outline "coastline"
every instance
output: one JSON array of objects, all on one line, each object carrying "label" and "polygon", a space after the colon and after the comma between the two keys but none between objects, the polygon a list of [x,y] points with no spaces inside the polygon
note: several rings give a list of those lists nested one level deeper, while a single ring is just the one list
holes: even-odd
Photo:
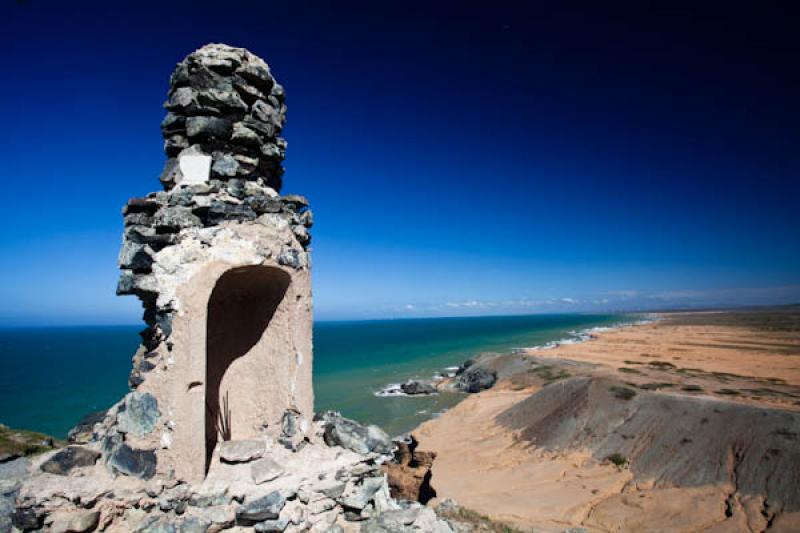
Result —
[{"label": "coastline", "polygon": [[[411,397],[437,394],[447,389],[447,385],[456,377],[458,372],[463,369],[465,364],[479,361],[486,358],[507,355],[503,353],[482,352],[456,366],[446,366],[437,371],[429,378],[410,378],[404,382],[393,382],[373,392],[374,396],[381,398],[390,397]],[[523,353],[540,350],[549,350],[562,346],[580,344],[595,339],[597,334],[634,326],[652,323],[658,320],[658,314],[649,313],[633,315],[635,316],[648,316],[646,318],[630,321],[622,321],[616,324],[605,326],[593,326],[577,330],[568,331],[565,336],[538,346],[512,348],[509,352],[510,354]],[[403,391],[403,386],[410,383],[430,385],[434,385],[436,390],[426,392],[411,393]],[[446,411],[440,411],[437,416],[442,414]]]},{"label": "coastline", "polygon": [[[561,531],[569,527],[584,527],[587,531],[657,529],[748,531],[768,520],[772,531],[800,526],[800,490],[785,478],[769,480],[767,469],[756,460],[745,474],[763,484],[741,487],[707,465],[717,459],[724,465],[744,435],[760,441],[751,447],[771,446],[772,453],[789,455],[795,443],[779,435],[794,435],[800,423],[800,372],[792,358],[800,353],[800,337],[794,324],[785,331],[748,322],[747,314],[728,313],[725,319],[744,323],[713,323],[718,314],[664,313],[653,322],[595,332],[584,342],[526,350],[484,362],[498,370],[499,380],[493,388],[470,396],[443,414],[411,431],[421,453],[434,454],[430,480],[439,501],[452,498],[460,505],[525,530]],[[651,458],[654,441],[670,450],[659,454],[670,459],[663,464]],[[775,509],[775,487],[783,482],[783,508]],[[783,458],[782,468],[797,469],[796,458]],[[639,422],[643,423],[620,437],[618,429]],[[788,420],[786,428],[768,424],[766,420]],[[704,479],[702,484],[689,482],[694,477]]]}]

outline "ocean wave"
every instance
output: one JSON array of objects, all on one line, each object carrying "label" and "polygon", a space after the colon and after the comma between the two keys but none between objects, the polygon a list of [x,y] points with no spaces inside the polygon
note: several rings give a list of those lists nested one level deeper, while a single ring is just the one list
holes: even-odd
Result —
[{"label": "ocean wave", "polygon": [[515,351],[532,350],[544,350],[553,349],[563,345],[579,344],[595,338],[597,333],[607,332],[626,327],[649,324],[657,320],[656,316],[649,315],[643,318],[635,320],[622,322],[608,326],[596,326],[578,330],[573,330],[568,332],[568,337],[563,338],[555,341],[551,341],[541,345],[537,345],[527,348],[515,349]]},{"label": "ocean wave", "polygon": [[393,383],[386,386],[382,389],[373,393],[378,397],[410,396],[403,391],[400,383]]}]

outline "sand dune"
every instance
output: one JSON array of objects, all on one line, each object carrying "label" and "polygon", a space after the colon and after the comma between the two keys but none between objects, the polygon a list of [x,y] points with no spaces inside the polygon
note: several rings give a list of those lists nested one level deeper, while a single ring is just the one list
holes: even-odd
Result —
[{"label": "sand dune", "polygon": [[[424,423],[415,433],[421,451],[437,452],[431,482],[439,498],[452,498],[462,505],[524,529],[562,531],[569,527],[582,527],[590,531],[760,531],[800,531],[800,418],[794,396],[798,391],[794,365],[800,363],[796,350],[798,333],[789,326],[770,331],[749,324],[708,324],[717,317],[686,318],[683,314],[661,322],[605,333],[589,342],[536,353],[490,358],[484,364],[509,370],[496,388],[470,397],[438,419]],[[719,394],[725,387],[734,390],[771,389],[776,394]],[[754,350],[730,348],[730,344],[758,347]],[[664,387],[648,387],[651,383],[672,384]],[[619,368],[634,368],[637,372],[620,372]]]}]

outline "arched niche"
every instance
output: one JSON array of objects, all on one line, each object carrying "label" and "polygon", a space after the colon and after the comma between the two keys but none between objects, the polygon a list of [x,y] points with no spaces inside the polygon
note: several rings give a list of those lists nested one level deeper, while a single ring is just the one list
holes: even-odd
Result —
[{"label": "arched niche", "polygon": [[[225,380],[226,373],[234,362],[243,357],[251,356],[254,364],[264,363],[257,356],[259,350],[264,351],[263,345],[270,343],[268,339],[264,338],[271,321],[287,292],[291,281],[289,274],[277,267],[263,266],[248,266],[228,270],[217,281],[208,300],[206,336],[205,427],[206,472],[208,470],[213,452],[218,442],[231,439],[236,410],[246,408],[245,403],[236,399],[242,397],[242,391],[234,390],[234,394],[229,394],[236,384]],[[258,395],[258,390],[250,393]]]}]

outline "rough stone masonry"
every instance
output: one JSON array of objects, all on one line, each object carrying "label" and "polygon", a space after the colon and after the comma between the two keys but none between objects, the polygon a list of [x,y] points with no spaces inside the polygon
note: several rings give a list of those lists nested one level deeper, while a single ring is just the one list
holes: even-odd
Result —
[{"label": "rough stone masonry", "polygon": [[[170,80],[166,116],[161,126],[167,160],[160,179],[165,190],[130,200],[124,208],[125,228],[119,263],[122,270],[117,294],[134,294],[142,300],[147,328],[129,382],[136,392],[127,397],[106,440],[112,464],[133,454],[139,466],[187,480],[201,481],[209,470],[216,443],[265,433],[276,435],[289,416],[302,433],[307,431],[313,408],[311,377],[311,301],[309,247],[312,214],[304,197],[279,195],[286,143],[280,136],[286,113],[283,88],[274,80],[266,63],[246,50],[210,44],[187,56],[176,68]],[[126,414],[137,408],[153,418],[145,427],[131,427]],[[129,468],[130,460],[116,467]]]},{"label": "rough stone masonry", "polygon": [[179,63],[170,81],[166,118],[162,123],[167,161],[160,179],[165,190],[130,200],[123,210],[125,220],[118,294],[134,294],[142,300],[146,325],[130,377],[131,391],[105,413],[90,415],[69,434],[70,446],[29,459],[23,457],[0,464],[0,533],[8,531],[207,532],[248,530],[282,532],[452,532],[450,525],[418,502],[395,500],[381,466],[391,460],[396,444],[377,426],[364,427],[333,412],[313,415],[310,263],[309,249],[312,215],[303,196],[279,196],[285,143],[279,136],[285,117],[284,93],[265,62],[243,49],[213,43],[194,52]]}]

